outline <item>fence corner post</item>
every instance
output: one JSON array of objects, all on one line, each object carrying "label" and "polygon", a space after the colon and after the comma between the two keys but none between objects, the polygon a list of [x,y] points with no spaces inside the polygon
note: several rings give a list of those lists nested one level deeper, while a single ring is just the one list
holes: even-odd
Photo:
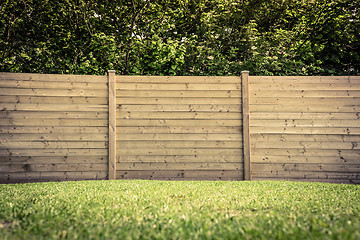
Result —
[{"label": "fence corner post", "polygon": [[241,72],[242,94],[242,103],[243,125],[243,147],[244,169],[244,179],[247,180],[251,180],[251,154],[250,135],[250,116],[249,95],[250,97],[249,90],[249,71],[243,71]]},{"label": "fence corner post", "polygon": [[108,137],[108,168],[109,166],[108,173],[108,180],[112,180],[116,179],[116,85],[115,70],[108,70],[108,80],[109,100],[108,104],[109,108],[109,119],[108,132],[109,130]]}]

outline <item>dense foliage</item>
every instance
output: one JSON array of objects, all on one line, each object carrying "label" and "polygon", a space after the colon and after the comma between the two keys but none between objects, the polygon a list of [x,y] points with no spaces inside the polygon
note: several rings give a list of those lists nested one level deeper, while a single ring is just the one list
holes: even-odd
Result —
[{"label": "dense foliage", "polygon": [[360,75],[360,1],[348,0],[318,0],[314,1],[300,0],[113,0],[66,0],[62,1],[48,0],[2,0],[0,4],[0,71],[15,72],[96,74],[103,74],[109,69],[115,69],[120,74],[163,75],[239,75],[242,70],[250,70],[252,75]]},{"label": "dense foliage", "polygon": [[23,239],[87,239],[119,239],[123,240],[138,239],[211,239],[217,240],[236,239],[341,239],[351,240],[360,239],[360,186],[343,184],[258,181],[215,181],[211,182],[201,181],[123,181],[92,181],[15,184],[0,184],[0,239],[6,240]]}]

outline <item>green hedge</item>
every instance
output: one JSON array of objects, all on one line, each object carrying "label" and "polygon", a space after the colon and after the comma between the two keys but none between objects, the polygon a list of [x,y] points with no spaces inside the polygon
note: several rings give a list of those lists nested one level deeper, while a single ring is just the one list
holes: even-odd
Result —
[{"label": "green hedge", "polygon": [[294,0],[275,0],[271,1],[259,0],[116,0],[66,0],[62,1],[48,0],[22,0],[18,1],[4,0],[0,6],[0,71],[19,72],[86,74],[103,74],[109,69],[115,69],[120,74],[153,75],[239,75],[242,70],[250,70],[252,75],[360,75],[360,2],[352,0],[318,0],[314,1]]}]

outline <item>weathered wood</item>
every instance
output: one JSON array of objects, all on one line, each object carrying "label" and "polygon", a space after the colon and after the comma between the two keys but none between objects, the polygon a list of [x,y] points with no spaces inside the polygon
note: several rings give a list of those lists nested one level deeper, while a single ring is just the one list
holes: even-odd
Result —
[{"label": "weathered wood", "polygon": [[[184,148],[179,149],[179,148],[170,149],[172,148],[154,148],[156,149],[148,148],[150,149],[143,148],[133,149],[135,148],[127,149],[120,148],[117,152],[121,155],[136,155],[134,156],[141,155],[198,155],[199,158],[201,154],[202,155],[216,155],[220,156],[227,155],[235,155],[241,157],[243,153],[242,149],[225,149],[221,148],[217,149],[218,148],[206,149]],[[97,151],[101,152],[100,149]],[[14,152],[16,152],[15,149]],[[1,154],[1,149],[0,152]]]},{"label": "weathered wood", "polygon": [[18,141],[31,141],[29,142],[39,141],[43,142],[50,141],[105,141],[108,139],[107,134],[90,134],[74,133],[64,134],[58,133],[56,134],[52,133],[48,134],[44,133],[13,133],[11,134],[0,134],[0,141],[2,142],[13,141],[11,142]]},{"label": "weathered wood", "polygon": [[215,127],[219,126],[230,127],[238,127],[242,126],[242,121],[240,120],[201,120],[197,119],[185,121],[183,120],[173,120],[161,119],[141,120],[123,119],[123,120],[117,123],[117,126],[129,127],[136,126],[140,127],[149,126],[154,126],[181,127]]},{"label": "weathered wood", "polygon": [[175,97],[171,98],[117,98],[117,103],[120,104],[124,105],[129,104],[161,104],[161,105],[166,104],[196,104],[194,105],[201,104],[217,104],[215,105],[224,104],[233,105],[237,104],[241,104],[241,100],[239,103],[239,99],[235,98],[229,98],[227,97],[223,98],[202,97],[195,98],[190,98]]},{"label": "weathered wood", "polygon": [[284,133],[291,134],[327,134],[325,135],[334,134],[355,135],[359,135],[360,133],[360,128],[344,127],[333,127],[329,128],[319,127],[288,127],[290,126],[284,127],[270,127],[272,126],[267,127],[261,126],[263,127],[253,127],[255,126],[251,127],[251,132],[254,134],[264,133],[275,134],[286,134]]},{"label": "weathered wood", "polygon": [[234,76],[220,76],[222,77],[216,76],[117,76],[116,81],[120,83],[160,83],[167,84],[165,83],[176,84],[182,83],[211,84],[226,84],[233,83],[237,84],[238,82],[238,77]]},{"label": "weathered wood", "polygon": [[338,134],[338,135],[334,134],[328,135],[306,134],[252,134],[252,139],[255,143],[260,142],[276,142],[280,143],[287,142],[295,142],[293,141],[302,142],[331,142],[335,143],[352,142],[359,142],[360,140],[360,135],[342,135]]},{"label": "weathered wood", "polygon": [[342,113],[326,112],[328,113],[321,112],[323,113],[309,112],[252,112],[251,114],[251,118],[260,120],[261,119],[277,120],[278,119],[307,119],[312,120],[310,119],[338,120],[351,120],[360,119],[360,113],[354,112]]},{"label": "weathered wood", "polygon": [[[107,156],[59,156],[57,157],[51,157],[51,161],[50,163],[54,164],[61,163],[83,163],[81,164],[90,163],[88,164],[93,163],[100,164],[98,163],[108,164],[108,160]],[[27,156],[0,156],[0,163],[3,164],[47,164],[49,163],[49,157],[45,157],[37,156],[39,157]]]},{"label": "weathered wood", "polygon": [[242,141],[238,141],[234,140],[230,141],[226,140],[225,141],[217,140],[192,140],[188,139],[180,140],[137,140],[131,139],[127,141],[118,141],[117,148],[119,149],[123,148],[124,149],[131,149],[146,148],[150,149],[163,148],[194,148],[198,149],[199,148],[208,149],[214,148],[233,149],[237,149],[242,148]]},{"label": "weathered wood", "polygon": [[233,105],[225,104],[212,104],[208,103],[210,104],[204,104],[202,105],[196,104],[178,105],[180,104],[164,105],[154,105],[156,104],[148,105],[135,104],[131,105],[117,105],[118,111],[128,111],[132,112],[137,111],[146,111],[150,112],[155,111],[169,111],[194,112],[192,111],[201,112],[241,112],[241,104],[231,104]]},{"label": "weathered wood", "polygon": [[103,90],[93,90],[71,89],[43,89],[39,88],[35,89],[36,88],[28,89],[27,89],[5,88],[0,88],[0,95],[15,96],[19,95],[28,96],[66,96],[64,97],[72,96],[77,97],[75,96],[92,97],[105,97],[107,96],[107,92]]},{"label": "weathered wood", "polygon": [[293,119],[277,120],[257,120],[255,119],[251,121],[251,127],[267,126],[278,127],[324,127],[328,128],[335,127],[347,127],[360,128],[360,122],[358,119],[354,120],[324,120],[320,119],[308,120],[297,120]]},{"label": "weathered wood", "polygon": [[13,134],[19,133],[24,134],[58,134],[69,134],[67,133],[76,134],[99,134],[99,136],[104,136],[106,140],[107,139],[108,127],[75,127],[57,126],[43,127],[37,126],[33,127],[25,126],[20,127],[18,126],[1,126],[0,131],[0,133]]},{"label": "weathered wood", "polygon": [[242,91],[242,111],[243,117],[242,121],[243,125],[242,129],[243,129],[243,154],[244,162],[244,174],[245,180],[251,180],[251,158],[250,137],[250,112],[249,103],[250,99],[249,88],[249,78],[248,80],[249,72],[247,71],[242,71],[241,75]]},{"label": "weathered wood", "polygon": [[242,140],[242,136],[239,134],[194,134],[190,133],[182,134],[173,134],[151,133],[147,134],[141,133],[139,134],[123,134],[119,135],[117,139],[120,140],[134,140],[132,141],[139,140],[192,140],[201,140],[205,141],[209,140],[226,141],[238,141]]},{"label": "weathered wood", "polygon": [[128,112],[121,112],[121,111],[117,113],[117,118],[124,119],[184,119],[188,120],[195,119],[205,119],[232,120],[241,119],[243,114],[239,113],[219,112],[204,113],[202,112]]},{"label": "weathered wood", "polygon": [[271,83],[278,84],[305,84],[312,83],[310,84],[325,83],[340,83],[344,82],[353,83],[359,83],[360,79],[360,77],[358,76],[249,76],[249,78],[252,84],[267,84]]},{"label": "weathered wood", "polygon": [[96,104],[103,105],[108,105],[108,98],[106,97],[85,97],[63,96],[58,97],[34,96],[27,96],[15,95],[13,96],[0,96],[0,103],[4,104],[6,103],[29,104],[54,104],[60,107],[62,106],[60,105],[79,105],[83,104],[98,105]]},{"label": "weathered wood", "polygon": [[298,113],[307,112],[314,113],[312,112],[319,113],[351,113],[351,112],[355,113],[359,113],[360,111],[360,106],[350,106],[352,105],[346,106],[327,105],[325,104],[320,105],[315,103],[312,105],[295,105],[297,106],[291,105],[251,105],[251,108],[253,112],[294,112],[294,113],[298,112]]},{"label": "weathered wood", "polygon": [[203,155],[200,157],[197,155],[133,155],[129,156],[128,154],[123,156],[118,156],[117,162],[129,162],[142,163],[140,162],[149,163],[155,163],[159,162],[166,163],[190,163],[195,162],[210,163],[208,162],[217,163],[221,163],[232,162],[243,163],[243,159],[242,156],[236,155]]},{"label": "weathered wood", "polygon": [[117,136],[116,125],[117,127],[116,120],[116,90],[115,71],[113,70],[109,70],[108,72],[109,86],[109,118],[108,122],[109,128],[109,159],[108,168],[109,174],[108,176],[109,180],[117,179],[116,178],[116,142]]},{"label": "weathered wood", "polygon": [[90,104],[83,104],[79,105],[71,104],[29,104],[7,103],[4,103],[6,104],[0,104],[0,111],[77,111],[75,112],[82,111],[89,111],[102,112],[106,112],[108,107],[107,105],[99,104],[94,105]]},{"label": "weathered wood", "polygon": [[0,88],[5,88],[26,89],[49,89],[49,91],[53,90],[54,89],[65,89],[69,90],[74,89],[91,90],[95,89],[102,90],[107,90],[107,85],[104,81],[104,83],[82,83],[64,82],[60,82],[38,81],[28,81],[20,80],[16,81],[12,80],[1,80],[1,83]]},{"label": "weathered wood", "polygon": [[5,172],[9,173],[16,172],[54,172],[73,171],[77,171],[75,172],[82,171],[90,172],[93,171],[106,171],[108,167],[107,163],[96,164],[92,163],[64,163],[66,164],[61,163],[57,163],[29,164],[1,164],[0,162],[0,172]]},{"label": "weathered wood", "polygon": [[51,157],[72,156],[108,156],[108,150],[106,149],[88,149],[83,148],[79,149],[10,149],[0,149],[0,156],[23,156],[42,157],[46,157],[44,156]]},{"label": "weathered wood", "polygon": [[186,90],[181,91],[177,90],[161,91],[156,91],[126,90],[121,90],[117,91],[117,97],[120,98],[167,98],[172,97],[195,98],[202,98],[207,97],[218,98],[216,97],[223,98],[231,98],[235,97],[237,98],[241,97],[241,91],[229,90],[220,90],[200,91],[192,90],[194,91]]},{"label": "weathered wood", "polygon": [[256,154],[252,156],[252,163],[254,164],[265,163],[279,163],[283,164],[288,163],[309,163],[330,164],[358,164],[360,159],[356,156],[348,157],[349,156],[342,157],[344,156],[265,156],[260,154],[256,155]]},{"label": "weathered wood", "polygon": [[[243,170],[243,163],[229,163],[225,162],[223,163],[201,162],[179,163],[169,162],[171,163],[160,162],[150,163],[128,162],[120,162],[118,165],[121,171],[136,170],[145,170],[156,171],[179,170],[220,170],[218,169],[225,170]],[[1,164],[0,167],[1,169]]]},{"label": "weathered wood", "polygon": [[196,90],[240,90],[242,85],[238,84],[203,84],[189,83],[177,84],[179,83],[174,84],[170,83],[170,84],[147,83],[142,82],[140,83],[123,83],[118,86],[117,89],[122,90],[158,90],[162,91],[163,90]]},{"label": "weathered wood", "polygon": [[40,111],[0,111],[0,118],[19,119],[26,119],[30,120],[34,118],[50,119],[52,118],[56,119],[60,118],[79,119],[108,119],[108,114],[107,112],[99,111],[98,112],[90,111],[67,112],[61,111],[57,112],[53,111],[54,112]]},{"label": "weathered wood", "polygon": [[[119,134],[130,133],[142,133],[146,134],[151,133],[169,133],[173,134],[182,133],[207,133],[211,134],[216,133],[223,133],[221,134],[228,133],[237,134],[242,133],[242,128],[240,127],[158,127],[154,126],[152,127],[118,127],[117,129],[117,133]],[[0,128],[0,132],[1,134],[1,130]]]},{"label": "weathered wood", "polygon": [[360,149],[360,138],[358,141],[354,142],[308,142],[304,141],[298,142],[299,141],[288,142],[283,141],[280,145],[278,141],[272,142],[254,142],[251,146],[253,147],[251,148],[274,149],[284,149],[282,148],[291,149],[335,149],[339,150],[348,149]]},{"label": "weathered wood", "polygon": [[37,81],[56,82],[60,82],[81,83],[95,83],[93,82],[107,83],[107,77],[105,76],[83,75],[77,75],[55,74],[45,74],[23,73],[16,73],[0,72],[0,80],[10,80],[31,81]]},{"label": "weathered wood", "polygon": [[72,142],[56,141],[52,142],[46,141],[41,141],[37,142],[31,141],[32,142],[16,141],[0,141],[0,149],[20,149],[18,148],[25,149],[57,149],[90,148],[101,148],[106,149],[108,148],[107,144],[109,143],[102,141],[82,141],[76,142],[70,141]]},{"label": "weathered wood", "polygon": [[65,118],[61,119],[57,119],[37,118],[33,118],[29,119],[0,119],[0,125],[24,126],[63,126],[84,127],[101,127],[106,126],[106,125],[108,121],[104,119],[81,119],[77,118],[73,119],[68,118],[70,119]]},{"label": "weathered wood", "polygon": [[305,90],[274,90],[251,87],[250,93],[254,98],[257,97],[275,97],[273,96],[282,97],[294,98],[305,97],[324,97],[328,98],[345,97],[360,97],[360,92],[359,90],[355,90],[348,88],[348,90],[331,90],[332,88],[327,89],[329,90],[311,90],[313,89]]}]

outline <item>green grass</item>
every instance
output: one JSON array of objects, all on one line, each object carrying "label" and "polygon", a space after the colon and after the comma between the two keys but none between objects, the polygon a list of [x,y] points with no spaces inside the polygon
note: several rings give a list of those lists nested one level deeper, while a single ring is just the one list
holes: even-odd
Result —
[{"label": "green grass", "polygon": [[0,239],[168,239],[360,239],[360,186],[321,183],[277,182],[254,181],[250,182],[199,182],[145,181],[138,180],[134,181],[94,181],[16,184],[0,185]]}]

